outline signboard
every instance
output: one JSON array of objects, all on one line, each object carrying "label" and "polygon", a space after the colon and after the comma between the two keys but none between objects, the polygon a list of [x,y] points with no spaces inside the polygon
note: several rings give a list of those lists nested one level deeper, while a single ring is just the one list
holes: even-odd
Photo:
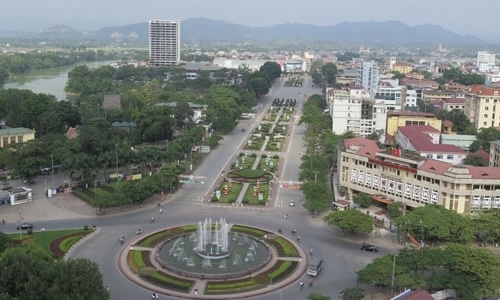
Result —
[{"label": "signboard", "polygon": [[202,153],[209,153],[210,151],[210,147],[208,146],[201,146],[200,151]]},{"label": "signboard", "polygon": [[220,199],[221,195],[221,191],[220,190],[216,190],[216,195],[217,199],[221,200]]}]

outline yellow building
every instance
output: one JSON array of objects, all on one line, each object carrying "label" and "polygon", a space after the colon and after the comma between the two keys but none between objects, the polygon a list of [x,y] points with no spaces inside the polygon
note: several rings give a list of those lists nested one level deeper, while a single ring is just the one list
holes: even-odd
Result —
[{"label": "yellow building", "polygon": [[392,67],[391,71],[395,71],[404,74],[408,74],[412,72],[413,70],[413,65],[407,62],[396,62]]},{"label": "yellow building", "polygon": [[387,119],[386,133],[393,136],[397,133],[399,126],[416,125],[427,125],[432,127],[441,132],[442,126],[442,121],[436,118],[434,114],[430,113],[412,112],[389,112]]},{"label": "yellow building", "polygon": [[361,192],[372,196],[372,200],[385,204],[390,204],[394,202],[402,202],[406,208],[414,208],[429,204],[437,204],[458,213],[467,213],[475,211],[483,211],[500,208],[500,195],[496,192],[500,187],[500,168],[494,167],[481,167],[457,165],[450,163],[426,158],[410,153],[380,149],[375,141],[360,137],[344,140],[340,145],[338,161],[338,174],[340,186],[345,187],[350,195]]},{"label": "yellow building", "polygon": [[500,114],[498,113],[500,110],[500,87],[495,88],[482,85],[474,85],[469,87],[465,94],[465,107],[464,112],[476,129],[495,127],[500,126]]},{"label": "yellow building", "polygon": [[30,129],[24,128],[8,128],[6,129],[0,129],[0,148],[6,147],[7,146],[11,144],[22,143],[35,139],[35,131]]}]

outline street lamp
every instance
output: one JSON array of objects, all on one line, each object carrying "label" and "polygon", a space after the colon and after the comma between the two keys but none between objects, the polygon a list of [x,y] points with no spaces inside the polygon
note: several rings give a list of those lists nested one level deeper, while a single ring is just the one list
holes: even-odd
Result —
[{"label": "street lamp", "polygon": [[394,295],[394,287],[395,275],[396,257],[396,251],[397,241],[399,229],[400,228],[396,227],[395,237],[393,255],[393,260],[391,286],[391,297],[395,296]]},{"label": "street lamp", "polygon": [[119,180],[118,173],[118,165],[119,167],[118,160],[118,154],[117,150],[118,148],[118,144],[115,144],[115,148],[116,164],[116,176],[117,186],[118,184],[118,178]]},{"label": "street lamp", "polygon": [[52,181],[52,187],[54,187],[54,154],[51,154],[51,165]]},{"label": "street lamp", "polygon": [[424,246],[424,226],[421,220],[418,222],[420,222],[421,228],[421,248],[425,247]]}]

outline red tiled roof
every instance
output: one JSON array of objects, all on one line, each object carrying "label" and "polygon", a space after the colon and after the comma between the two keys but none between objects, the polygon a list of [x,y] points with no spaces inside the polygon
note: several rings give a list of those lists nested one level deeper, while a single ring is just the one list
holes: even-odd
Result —
[{"label": "red tiled roof", "polygon": [[445,127],[451,127],[453,126],[453,122],[452,122],[448,120],[443,120],[442,122],[442,126]]},{"label": "red tiled roof", "polygon": [[467,154],[464,150],[459,147],[455,145],[433,144],[430,137],[427,133],[439,133],[439,131],[432,127],[427,125],[411,125],[407,126],[402,126],[397,129],[408,139],[415,149],[419,152],[446,153],[452,153]]},{"label": "red tiled roof", "polygon": [[418,165],[418,170],[426,171],[432,173],[439,175],[444,175],[445,172],[451,167],[452,167],[452,164],[432,159],[426,159],[419,167]]},{"label": "red tiled roof", "polygon": [[496,167],[479,167],[469,166],[468,168],[469,172],[472,176],[473,179],[500,179],[500,168]]},{"label": "red tiled roof", "polygon": [[468,88],[467,92],[471,94],[479,95],[484,96],[497,96],[500,95],[500,88],[493,88],[482,85],[473,85]]},{"label": "red tiled roof", "polygon": [[346,149],[351,149],[356,150],[356,154],[362,156],[367,157],[374,158],[375,156],[380,150],[376,142],[363,137],[356,137],[354,138],[348,139],[344,141],[344,144]]},{"label": "red tiled roof", "polygon": [[449,104],[453,103],[454,104],[465,104],[465,98],[447,98],[443,99],[443,101]]},{"label": "red tiled roof", "polygon": [[403,80],[402,78],[402,85],[419,86],[432,86],[437,85],[439,84],[435,81],[429,80],[420,80],[404,78]]},{"label": "red tiled roof", "polygon": [[71,139],[76,138],[78,136],[78,132],[76,127],[72,127],[68,128],[68,129],[66,133],[66,138]]}]

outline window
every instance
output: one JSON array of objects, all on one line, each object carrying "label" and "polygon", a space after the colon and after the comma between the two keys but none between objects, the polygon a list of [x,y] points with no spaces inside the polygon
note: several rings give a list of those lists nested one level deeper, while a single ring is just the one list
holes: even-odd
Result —
[{"label": "window", "polygon": [[453,159],[453,155],[449,154],[448,153],[447,158],[448,160],[452,160]]},{"label": "window", "polygon": [[488,114],[484,114],[484,117],[487,118],[488,118]]},{"label": "window", "polygon": [[433,158],[433,154],[427,154],[427,156],[426,156],[428,159],[432,159]]},{"label": "window", "polygon": [[437,159],[443,159],[443,155],[441,154],[437,154]]}]

